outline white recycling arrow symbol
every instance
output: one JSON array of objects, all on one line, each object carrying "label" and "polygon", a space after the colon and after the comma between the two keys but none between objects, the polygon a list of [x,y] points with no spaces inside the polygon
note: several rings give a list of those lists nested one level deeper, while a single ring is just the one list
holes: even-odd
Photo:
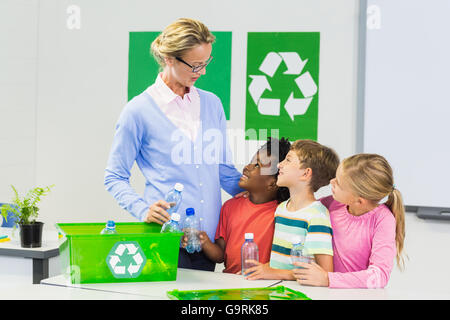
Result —
[{"label": "white recycling arrow symbol", "polygon": [[113,269],[116,274],[124,274],[125,272],[125,266],[117,266],[118,263],[120,263],[120,259],[118,256],[114,255],[110,257],[109,263]]},{"label": "white recycling arrow symbol", "polygon": [[302,115],[307,111],[312,100],[318,89],[316,84],[308,71],[301,74],[308,59],[302,60],[297,52],[269,52],[258,69],[266,75],[253,75],[249,75],[252,80],[248,88],[250,95],[257,106],[259,114],[276,116],[280,116],[280,99],[275,99],[261,98],[265,90],[273,91],[266,77],[267,76],[272,77],[283,60],[288,69],[282,74],[297,75],[301,75],[294,80],[305,98],[294,98],[294,94],[292,91],[284,106],[285,110],[294,122],[294,115]]},{"label": "white recycling arrow symbol", "polygon": [[146,258],[142,250],[137,242],[117,242],[113,247],[107,257],[106,261],[114,277],[119,278],[133,278],[139,275],[145,262],[146,262]]}]

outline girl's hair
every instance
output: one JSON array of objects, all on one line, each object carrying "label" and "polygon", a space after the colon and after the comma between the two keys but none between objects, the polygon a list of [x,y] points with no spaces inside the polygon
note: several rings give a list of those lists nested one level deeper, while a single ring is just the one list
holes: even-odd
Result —
[{"label": "girl's hair", "polygon": [[[283,161],[290,150],[291,144],[288,139],[283,137],[279,140],[275,138],[268,137],[267,143],[260,148],[261,149],[266,148],[268,157],[272,155],[276,150],[272,150],[272,146],[277,147],[278,155],[275,155],[278,161],[277,164],[271,164],[276,166],[279,162]],[[279,203],[283,202],[289,199],[290,197],[289,189],[286,187],[278,187],[276,200]],[[278,168],[276,172],[273,176],[277,179],[279,172]]]},{"label": "girl's hair", "polygon": [[165,67],[164,57],[180,57],[187,51],[203,43],[212,43],[215,41],[215,37],[203,23],[194,19],[184,18],[180,18],[165,28],[152,43],[150,51],[162,69]]},{"label": "girl's hair", "polygon": [[365,153],[351,156],[342,161],[342,169],[344,174],[344,178],[348,183],[354,194],[370,201],[378,203],[388,195],[388,198],[385,204],[392,212],[396,221],[396,230],[397,264],[402,271],[404,267],[404,259],[402,255],[405,235],[405,212],[401,192],[395,188],[392,168],[383,156],[376,154],[363,154]]}]

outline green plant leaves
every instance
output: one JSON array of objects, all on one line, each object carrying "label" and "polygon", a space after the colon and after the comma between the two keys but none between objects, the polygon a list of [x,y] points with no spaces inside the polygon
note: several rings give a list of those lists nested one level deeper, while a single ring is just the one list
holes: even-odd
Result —
[{"label": "green plant leaves", "polygon": [[6,219],[9,210],[10,211],[19,218],[18,224],[27,224],[34,223],[38,215],[39,208],[37,206],[43,196],[47,195],[50,191],[50,189],[55,186],[53,185],[42,188],[43,187],[36,187],[29,190],[24,198],[20,199],[19,195],[15,187],[12,184],[11,186],[14,192],[14,196],[12,202],[15,206],[8,204],[4,204],[1,208],[1,212],[2,216]]}]

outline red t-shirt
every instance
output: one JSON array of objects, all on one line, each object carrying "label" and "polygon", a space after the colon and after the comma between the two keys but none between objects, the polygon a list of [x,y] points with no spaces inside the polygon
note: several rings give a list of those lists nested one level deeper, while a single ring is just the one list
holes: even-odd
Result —
[{"label": "red t-shirt", "polygon": [[224,259],[225,268],[223,272],[231,273],[235,273],[241,270],[241,247],[245,241],[244,237],[245,233],[254,233],[254,240],[258,246],[259,252],[259,259],[261,263],[269,263],[272,244],[274,229],[274,214],[278,204],[276,200],[261,204],[254,204],[247,198],[241,197],[239,198],[233,198],[225,202],[222,207],[218,226],[216,232],[215,239],[222,237],[226,243]]}]

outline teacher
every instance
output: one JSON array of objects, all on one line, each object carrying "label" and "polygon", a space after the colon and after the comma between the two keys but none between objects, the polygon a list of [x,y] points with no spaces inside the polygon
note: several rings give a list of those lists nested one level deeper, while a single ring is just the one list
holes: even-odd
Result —
[{"label": "teacher", "polygon": [[[220,99],[215,94],[194,87],[196,80],[206,73],[206,67],[212,61],[211,51],[215,38],[204,24],[197,20],[182,18],[169,25],[151,44],[151,52],[160,66],[161,71],[153,84],[126,104],[120,115],[116,125],[114,139],[105,171],[104,185],[116,200],[120,206],[140,221],[162,224],[171,218],[165,209],[170,206],[163,200],[166,193],[178,182],[184,184],[183,197],[178,213],[184,218],[186,208],[193,207],[196,215],[202,219],[202,229],[207,232],[210,239],[214,239],[222,204],[221,195],[221,188],[233,196],[242,191],[237,184],[241,176],[233,165],[231,153],[226,135],[226,119]],[[184,248],[180,248],[178,267],[214,271],[215,263],[208,259],[202,252],[189,254]],[[130,171],[135,161],[146,180],[144,195],[140,195],[129,185]]]}]

